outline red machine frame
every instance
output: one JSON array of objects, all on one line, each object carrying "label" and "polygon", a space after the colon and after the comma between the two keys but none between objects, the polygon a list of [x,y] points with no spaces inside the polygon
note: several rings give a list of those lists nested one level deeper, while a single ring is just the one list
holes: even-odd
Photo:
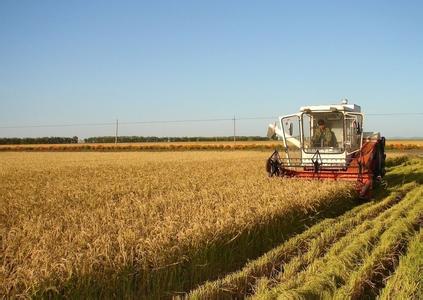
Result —
[{"label": "red machine frame", "polygon": [[346,165],[329,164],[321,162],[320,154],[317,150],[312,160],[312,164],[304,165],[300,158],[297,164],[290,164],[289,166],[284,164],[285,159],[281,158],[277,150],[271,155],[267,161],[266,168],[269,176],[293,177],[306,179],[339,180],[353,181],[357,182],[356,188],[361,198],[367,199],[371,197],[371,192],[375,181],[381,182],[385,174],[385,160],[386,156],[384,152],[385,144],[385,137],[374,140],[364,140],[360,151],[353,153],[348,159]]}]

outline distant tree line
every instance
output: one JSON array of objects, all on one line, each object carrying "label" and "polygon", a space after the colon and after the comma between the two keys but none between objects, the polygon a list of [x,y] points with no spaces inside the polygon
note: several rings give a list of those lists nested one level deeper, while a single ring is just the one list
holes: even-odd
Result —
[{"label": "distant tree line", "polygon": [[[156,142],[202,142],[225,141],[233,141],[233,136],[207,137],[164,137],[148,136],[146,137],[142,136],[122,136],[118,137],[118,143]],[[35,144],[75,144],[79,142],[78,136],[72,137],[50,137],[28,138],[0,138],[0,144],[3,145]],[[101,137],[90,137],[83,140],[86,143],[115,143],[115,136],[103,136]],[[236,141],[264,141],[269,139],[266,137],[254,136],[236,136]]]},{"label": "distant tree line", "polygon": [[29,144],[74,144],[78,143],[78,138],[79,137],[76,136],[72,137],[52,137],[22,138],[0,138],[0,144],[4,145]]}]

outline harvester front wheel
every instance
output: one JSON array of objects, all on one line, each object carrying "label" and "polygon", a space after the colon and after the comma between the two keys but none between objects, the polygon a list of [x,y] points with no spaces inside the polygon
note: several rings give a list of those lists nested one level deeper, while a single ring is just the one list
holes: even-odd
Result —
[{"label": "harvester front wheel", "polygon": [[282,175],[281,174],[281,165],[282,165],[279,154],[277,150],[275,150],[271,156],[270,156],[266,162],[266,170],[268,174],[269,177],[278,176]]},{"label": "harvester front wheel", "polygon": [[374,168],[373,172],[374,176],[375,179],[379,179],[383,178],[386,172],[385,167],[385,161],[386,157],[385,150],[385,139],[383,136],[378,143],[377,142],[375,151],[374,160]]}]

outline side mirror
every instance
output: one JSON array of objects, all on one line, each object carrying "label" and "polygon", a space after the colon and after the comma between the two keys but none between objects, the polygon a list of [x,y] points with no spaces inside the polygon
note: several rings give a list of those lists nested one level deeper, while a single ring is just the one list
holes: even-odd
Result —
[{"label": "side mirror", "polygon": [[356,124],[356,132],[359,136],[362,132],[362,128],[360,123],[358,121]]},{"label": "side mirror", "polygon": [[289,135],[292,136],[293,134],[293,123],[290,123],[289,128]]}]

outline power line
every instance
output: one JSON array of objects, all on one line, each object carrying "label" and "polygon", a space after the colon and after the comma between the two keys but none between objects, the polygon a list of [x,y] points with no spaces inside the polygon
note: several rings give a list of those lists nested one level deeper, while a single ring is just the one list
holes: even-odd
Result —
[{"label": "power line", "polygon": [[234,119],[232,118],[216,118],[214,119],[194,119],[174,120],[163,120],[143,121],[124,122],[120,122],[120,124],[130,125],[143,124],[150,124],[177,123],[187,123],[206,122],[212,122],[227,121],[231,121]]},{"label": "power line", "polygon": [[[182,123],[212,122],[229,121],[233,121],[235,118],[215,118],[213,119],[194,119],[172,120],[164,120],[142,121],[133,121],[119,122],[119,125],[138,125],[159,124]],[[114,122],[105,122],[103,123],[79,123],[57,124],[33,125],[27,125],[5,126],[0,126],[0,129],[7,129],[30,128],[39,128],[62,127],[82,127],[87,126],[85,127],[94,126],[114,126],[117,124]],[[247,120],[272,119],[277,117],[251,117],[247,118],[236,118],[236,120]]]},{"label": "power line", "polygon": [[58,124],[38,125],[27,125],[7,126],[0,126],[1,129],[9,129],[28,128],[46,128],[53,127],[51,128],[62,127],[76,127],[95,126],[107,126],[116,124],[113,122],[105,123],[107,122],[103,123],[78,123]]},{"label": "power line", "polygon": [[418,113],[418,112],[416,113],[367,113],[364,115],[371,116],[389,116],[402,115],[406,116],[407,115],[423,115],[423,113]]},{"label": "power line", "polygon": [[263,120],[276,119],[279,117],[273,116],[271,117],[248,117],[236,118],[236,120]]},{"label": "power line", "polygon": [[[119,121],[119,125],[137,125],[160,124],[190,123],[207,122],[222,122],[250,120],[273,120],[279,118],[274,116],[268,117],[261,116],[263,117],[256,117],[220,118],[198,119],[191,119],[169,120],[161,120],[139,121],[131,121],[123,122]],[[49,128],[72,127],[80,127],[103,126],[116,126],[116,122],[103,122],[101,123],[78,123],[56,124],[30,125],[1,126],[0,125],[0,129],[14,129],[37,128]],[[404,116],[419,115],[423,115],[423,112],[399,112],[397,113],[365,113],[365,116]]]}]

